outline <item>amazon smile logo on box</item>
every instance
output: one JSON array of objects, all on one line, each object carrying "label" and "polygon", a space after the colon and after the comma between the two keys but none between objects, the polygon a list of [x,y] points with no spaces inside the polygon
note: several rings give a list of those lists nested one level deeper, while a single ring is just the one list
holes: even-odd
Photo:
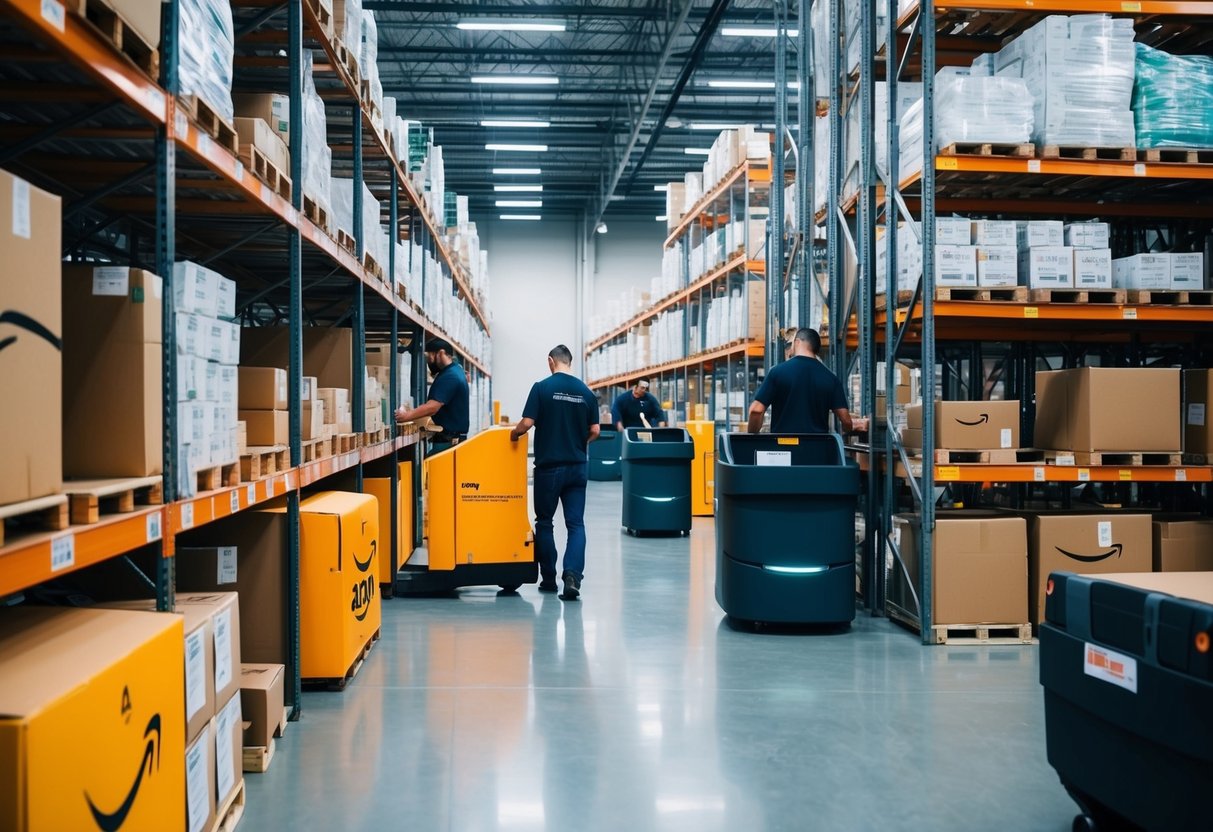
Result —
[{"label": "amazon smile logo on box", "polygon": [[[84,796],[97,827],[105,832],[116,832],[121,829],[136,802],[145,777],[149,778],[159,769],[161,740],[161,715],[157,712],[149,720],[143,733],[143,754],[133,780],[122,802],[112,811],[103,811],[85,788]],[[129,725],[132,709],[129,686],[123,688],[122,701],[120,707],[120,715]]]},{"label": "amazon smile logo on box", "polygon": [[1058,546],[1054,547],[1057,551],[1066,557],[1079,562],[1086,563],[1096,563],[1114,557],[1119,558],[1123,552],[1123,544],[1117,543],[1111,545],[1109,551],[1099,554],[1084,555],[1069,551]]}]

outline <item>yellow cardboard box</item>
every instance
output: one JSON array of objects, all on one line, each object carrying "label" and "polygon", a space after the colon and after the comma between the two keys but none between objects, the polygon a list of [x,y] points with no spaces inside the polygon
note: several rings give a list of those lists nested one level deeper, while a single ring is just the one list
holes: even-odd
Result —
[{"label": "yellow cardboard box", "polygon": [[182,673],[164,673],[164,669],[184,667],[182,616],[133,611],[22,607],[0,609],[0,740],[0,830],[65,830],[110,828],[125,831],[182,829],[185,816],[185,712]]},{"label": "yellow cardboard box", "polygon": [[693,441],[695,454],[692,466],[692,497],[691,508],[693,516],[714,516],[715,435],[715,425],[714,421],[692,420],[686,422],[685,426]]},{"label": "yellow cardboard box", "polygon": [[[396,534],[398,567],[407,561],[413,548],[412,477],[412,462],[401,462],[398,472],[399,483],[397,497],[398,506]],[[378,581],[382,584],[391,584],[395,577],[392,573],[391,552],[386,546],[391,539],[387,531],[391,528],[390,478],[385,477],[366,477],[364,481],[364,493],[374,496],[379,502],[379,529],[385,546],[379,553]]]}]

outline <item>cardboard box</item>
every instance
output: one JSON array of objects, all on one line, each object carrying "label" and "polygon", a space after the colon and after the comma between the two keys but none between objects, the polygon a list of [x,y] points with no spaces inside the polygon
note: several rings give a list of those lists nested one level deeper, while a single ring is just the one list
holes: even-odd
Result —
[{"label": "cardboard box", "polygon": [[1184,370],[1183,441],[1183,451],[1188,454],[1213,455],[1213,407],[1210,400],[1213,395],[1213,370]]},{"label": "cardboard box", "polygon": [[[398,523],[396,527],[397,565],[405,563],[414,550],[413,534],[412,466],[410,462],[401,462],[398,469]],[[363,493],[374,496],[378,502],[380,536],[385,542],[391,539],[387,531],[391,529],[390,494],[390,480],[386,477],[364,477]],[[391,584],[395,578],[392,569],[390,550],[385,546],[379,553],[379,584]]]},{"label": "cardboard box", "polygon": [[1014,244],[1006,246],[978,246],[976,254],[977,281],[979,287],[1013,287],[1018,285],[1018,251]]},{"label": "cardboard box", "polygon": [[1017,226],[1015,221],[985,220],[974,220],[971,225],[972,231],[972,244],[982,247],[1017,247]]},{"label": "cardboard box", "polygon": [[1177,290],[1186,290],[1197,291],[1204,290],[1206,285],[1203,253],[1170,253],[1171,288]]},{"label": "cardboard box", "polygon": [[110,6],[121,18],[126,29],[134,30],[141,41],[151,49],[158,49],[161,37],[161,3],[144,0],[109,0]]},{"label": "cardboard box", "polygon": [[[352,389],[353,371],[352,332],[349,328],[305,327],[303,333],[303,375],[317,378],[321,387]],[[240,364],[251,366],[289,367],[289,331],[287,327],[252,327],[243,331],[240,343]]]},{"label": "cardboard box", "polygon": [[970,246],[972,233],[970,219],[961,217],[936,217],[936,246]]},{"label": "cardboard box", "polygon": [[319,386],[315,377],[307,376],[303,376],[301,383],[301,400],[312,400],[318,397]]},{"label": "cardboard box", "polygon": [[1102,222],[1082,222],[1080,223],[1066,223],[1064,227],[1064,244],[1071,247],[1093,249],[1108,249],[1110,245],[1110,227],[1108,223]]},{"label": "cardboard box", "polygon": [[1029,516],[1029,609],[1032,623],[1039,624],[1044,618],[1045,585],[1050,573],[1058,571],[1092,574],[1119,572],[1150,572],[1152,565],[1153,553],[1151,516],[1147,514],[1038,514]]},{"label": "cardboard box", "polygon": [[1062,221],[1017,221],[1017,244],[1020,249],[1052,247],[1063,247],[1064,243],[1064,230]]},{"label": "cardboard box", "polygon": [[914,449],[921,450],[923,446],[923,431],[919,428],[915,429],[906,427],[900,431],[903,446],[908,449]]},{"label": "cardboard box", "polygon": [[214,746],[215,772],[215,788],[212,796],[214,813],[216,818],[243,780],[243,733],[242,696],[237,690],[219,710],[209,726]]},{"label": "cardboard box", "polygon": [[977,260],[977,248],[971,245],[936,245],[935,250],[935,282],[938,287],[976,287],[978,283]]},{"label": "cardboard box", "polygon": [[247,441],[250,446],[267,446],[286,445],[289,441],[289,412],[285,410],[242,410],[238,410],[238,419],[246,423],[246,433]]},{"label": "cardboard box", "polygon": [[289,149],[282,136],[269,126],[265,119],[258,117],[249,118],[237,117],[234,122],[241,146],[252,145],[265,156],[267,160],[281,175],[290,176]]},{"label": "cardboard box", "polygon": [[[289,96],[275,93],[232,93],[235,115],[240,118],[262,119],[280,137],[289,149],[289,133],[290,120],[289,105]],[[289,165],[282,173],[289,175]]]},{"label": "cardboard box", "polygon": [[213,641],[211,653],[213,657],[213,668],[210,674],[214,688],[212,692],[217,714],[219,706],[238,692],[239,688],[241,658],[239,634],[240,630],[239,597],[236,592],[206,592],[202,593],[180,592],[176,596],[176,607],[186,614],[195,613],[206,616],[210,620],[209,628]]},{"label": "cardboard box", "polygon": [[62,333],[61,268],[61,200],[4,171],[0,171],[0,251],[5,267],[0,273],[0,309],[23,317],[0,326],[0,340],[12,339],[0,353],[0,375],[9,394],[19,394],[19,406],[14,402],[0,409],[0,472],[0,506],[60,492],[62,485],[62,358],[60,346]]},{"label": "cardboard box", "polygon": [[159,276],[139,269],[67,265],[63,270],[63,390],[63,474],[69,478],[145,477],[160,474],[163,469],[162,282]]},{"label": "cardboard box", "polygon": [[[933,581],[932,592],[933,616],[935,624],[1019,624],[1028,622],[1028,558],[1027,525],[1024,518],[990,512],[964,511],[960,512],[940,512],[937,516],[933,544]],[[913,515],[896,515],[894,519],[894,540],[917,590],[919,586],[918,519]],[[894,563],[886,562],[890,575],[889,598],[912,613],[915,609],[913,598],[905,589],[905,577]]]},{"label": "cardboard box", "polygon": [[1166,253],[1144,253],[1113,260],[1113,280],[1115,288],[1135,290],[1166,290],[1171,288],[1171,256]]},{"label": "cardboard box", "polygon": [[1072,249],[1062,246],[1024,248],[1019,250],[1019,283],[1033,289],[1064,289],[1073,287],[1073,276],[1074,260]]},{"label": "cardboard box", "polygon": [[214,736],[209,723],[193,741],[191,741],[184,755],[184,778],[186,809],[186,832],[198,832],[212,828],[215,820],[215,806],[213,796],[215,791]]},{"label": "cardboard box", "polygon": [[323,402],[319,400],[302,401],[301,428],[301,436],[303,442],[321,439],[325,422],[325,411]]},{"label": "cardboard box", "polygon": [[1157,572],[1180,572],[1213,571],[1213,520],[1195,519],[1155,520],[1153,524],[1153,569]]},{"label": "cardboard box", "polygon": [[286,410],[288,406],[288,378],[286,370],[278,368],[239,366],[239,374],[238,405],[241,410]]},{"label": "cardboard box", "polygon": [[1112,259],[1110,250],[1106,248],[1073,248],[1074,263],[1073,270],[1073,282],[1076,289],[1113,289]]},{"label": "cardboard box", "polygon": [[[1180,447],[1180,378],[1178,369],[1154,368],[1088,368],[1037,372],[1037,403],[1033,445],[1038,448],[1087,452],[1177,452]],[[1150,402],[1150,407],[1135,406],[1141,402]]]},{"label": "cardboard box", "polygon": [[[1003,401],[955,402],[935,402],[935,435],[937,448],[956,450],[978,450],[1012,448],[1020,448],[1020,406],[1018,400]],[[923,426],[922,413],[923,404],[907,406],[907,425],[909,429],[921,431]]]},{"label": "cardboard box", "polygon": [[241,668],[240,698],[242,718],[250,724],[244,731],[243,744],[252,747],[267,747],[285,718],[284,689],[285,666],[278,664],[258,664],[244,663]]},{"label": "cardboard box", "polygon": [[[0,609],[0,736],[0,829],[24,831],[98,829],[90,801],[109,823],[122,819],[122,830],[163,830],[185,815],[185,697],[181,674],[170,671],[184,666],[182,616],[131,611],[23,606]],[[150,748],[159,764],[151,777],[136,780],[147,764]],[[133,798],[122,817],[126,796]]]}]

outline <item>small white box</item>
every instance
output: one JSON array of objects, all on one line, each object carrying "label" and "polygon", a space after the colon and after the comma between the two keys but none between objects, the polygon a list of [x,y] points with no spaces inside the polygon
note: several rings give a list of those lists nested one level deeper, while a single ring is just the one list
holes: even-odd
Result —
[{"label": "small white box", "polygon": [[1115,288],[1135,290],[1165,290],[1171,288],[1171,256],[1167,253],[1142,253],[1113,261],[1113,279]]},{"label": "small white box", "polygon": [[1017,226],[1017,242],[1020,249],[1055,247],[1064,246],[1064,239],[1063,222],[1048,220],[1046,221],[1018,221]]},{"label": "small white box", "polygon": [[970,220],[966,218],[948,217],[936,217],[936,238],[935,242],[937,246],[970,246],[972,233]]},{"label": "small white box", "polygon": [[1106,249],[1110,247],[1110,228],[1108,224],[1103,222],[1086,222],[1082,223],[1067,223],[1064,227],[1064,239],[1065,245],[1078,248],[1097,249]]},{"label": "small white box", "polygon": [[1203,253],[1172,253],[1170,257],[1171,263],[1171,288],[1178,290],[1203,290],[1205,286],[1204,261]]},{"label": "small white box", "polygon": [[215,315],[218,310],[218,274],[193,262],[183,261],[174,264],[172,279],[175,310],[183,312],[191,312],[207,315]]},{"label": "small white box", "polygon": [[970,245],[935,245],[935,282],[937,287],[974,287],[978,286],[977,263],[977,248]]},{"label": "small white box", "polygon": [[972,233],[972,244],[983,247],[1015,247],[1017,243],[1017,227],[1015,221],[985,220],[974,220],[971,225]]},{"label": "small white box", "polygon": [[1014,244],[995,246],[977,246],[977,267],[978,285],[982,287],[1013,287],[1018,285],[1018,250]]},{"label": "small white box", "polygon": [[230,318],[235,317],[236,299],[236,285],[234,281],[221,276],[217,276],[216,289],[216,313],[219,317]]},{"label": "small white box", "polygon": [[[1071,248],[1060,246],[1047,246],[1021,250],[1019,254],[1019,283],[1033,289],[1064,289],[1073,287],[1073,253]],[[1060,222],[1058,230],[1060,234]]]},{"label": "small white box", "polygon": [[1092,249],[1077,247],[1073,249],[1074,265],[1073,275],[1074,279],[1074,286],[1079,289],[1109,289],[1113,288],[1111,251],[1106,248],[1096,248]]},{"label": "small white box", "polygon": [[202,341],[201,328],[201,321],[198,315],[192,313],[177,311],[175,315],[175,332],[178,354],[194,356],[199,356]]}]

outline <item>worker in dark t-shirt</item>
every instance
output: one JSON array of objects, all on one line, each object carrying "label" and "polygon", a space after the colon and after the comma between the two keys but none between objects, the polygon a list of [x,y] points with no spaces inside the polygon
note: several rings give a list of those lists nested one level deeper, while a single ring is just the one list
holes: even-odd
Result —
[{"label": "worker in dark t-shirt", "polygon": [[772,407],[771,432],[776,434],[817,433],[829,432],[829,414],[833,413],[846,433],[866,431],[869,420],[865,417],[853,417],[848,408],[844,388],[839,380],[817,357],[820,346],[820,335],[813,329],[801,327],[788,347],[793,356],[769,370],[749,410],[748,429],[749,433],[760,433],[767,407]]},{"label": "worker in dark t-shirt", "polygon": [[626,428],[653,427],[666,426],[666,414],[660,403],[649,391],[650,384],[647,379],[641,379],[636,381],[632,389],[619,395],[612,404],[612,416],[618,431],[622,432]]},{"label": "worker in dark t-shirt", "polygon": [[454,350],[450,343],[443,339],[432,339],[425,345],[425,358],[433,380],[425,403],[414,409],[399,408],[394,415],[397,422],[409,422],[429,417],[443,430],[431,438],[429,450],[431,455],[441,452],[466,439],[470,425],[469,412],[469,392],[467,375],[464,369],[454,358]]},{"label": "worker in dark t-shirt", "polygon": [[557,551],[554,538],[553,519],[558,504],[562,505],[568,536],[563,562],[564,601],[576,600],[579,596],[584,569],[586,541],[584,514],[588,473],[588,443],[598,438],[600,432],[598,406],[595,394],[571,372],[572,353],[565,345],[557,345],[548,354],[549,377],[533,384],[523,411],[523,418],[510,433],[515,442],[535,426],[533,492],[536,516],[535,545],[541,575],[540,592],[556,592]]}]

